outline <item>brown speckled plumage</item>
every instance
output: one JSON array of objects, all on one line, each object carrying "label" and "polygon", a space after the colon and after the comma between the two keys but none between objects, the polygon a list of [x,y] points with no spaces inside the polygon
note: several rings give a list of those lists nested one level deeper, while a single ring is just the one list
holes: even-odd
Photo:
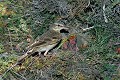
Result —
[{"label": "brown speckled plumage", "polygon": [[60,32],[61,29],[66,29],[62,24],[62,26],[58,24],[55,24],[52,28],[43,34],[39,37],[32,43],[30,44],[32,45],[30,45],[26,48],[28,51],[18,59],[18,62],[22,62],[24,58],[28,57],[26,56],[30,56],[34,53],[37,52],[42,53],[40,52],[45,52],[44,55],[45,57],[47,53],[49,50],[50,50],[60,42],[62,38],[62,36]]}]

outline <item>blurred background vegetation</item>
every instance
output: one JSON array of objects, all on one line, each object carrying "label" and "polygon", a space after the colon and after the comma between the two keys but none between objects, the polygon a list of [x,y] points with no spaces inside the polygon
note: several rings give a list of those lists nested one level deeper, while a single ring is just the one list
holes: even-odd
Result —
[{"label": "blurred background vegetation", "polygon": [[[53,59],[49,58],[45,58],[43,62],[40,58],[31,58],[26,61],[21,67],[17,66],[14,70],[12,70],[5,75],[2,79],[5,80],[91,80],[119,80],[120,78],[120,1],[118,0],[0,0],[0,75],[2,75],[5,71],[9,67],[16,62],[17,58],[25,52],[25,47],[28,45],[30,40],[34,40],[37,36],[42,34],[48,30],[50,25],[54,23],[56,21],[60,19],[61,19],[67,24],[65,25],[75,29],[77,28],[78,32],[77,39],[78,37],[77,43],[79,50],[76,54],[71,51],[63,51],[61,48],[59,55]],[[86,32],[82,33],[78,27],[87,28],[91,27],[94,26],[94,28]],[[87,47],[81,46],[82,43],[83,45],[86,39],[87,43]],[[85,40],[84,40],[80,40],[84,37],[85,39]],[[36,62],[31,62],[34,61]]]}]

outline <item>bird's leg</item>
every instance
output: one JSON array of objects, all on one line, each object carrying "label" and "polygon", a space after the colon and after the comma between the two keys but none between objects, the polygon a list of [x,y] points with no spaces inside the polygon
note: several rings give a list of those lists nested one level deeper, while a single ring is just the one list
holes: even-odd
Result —
[{"label": "bird's leg", "polygon": [[41,52],[37,53],[39,54],[39,57],[41,57]]},{"label": "bird's leg", "polygon": [[51,58],[55,58],[57,55],[57,49],[53,49],[53,53],[51,57]]},{"label": "bird's leg", "polygon": [[39,53],[38,53],[40,58],[43,60],[44,59],[44,55],[43,54],[42,55],[40,51]]},{"label": "bird's leg", "polygon": [[53,55],[54,57],[57,53],[58,49],[53,49]]},{"label": "bird's leg", "polygon": [[44,54],[44,56],[46,56],[49,50],[46,50]]}]

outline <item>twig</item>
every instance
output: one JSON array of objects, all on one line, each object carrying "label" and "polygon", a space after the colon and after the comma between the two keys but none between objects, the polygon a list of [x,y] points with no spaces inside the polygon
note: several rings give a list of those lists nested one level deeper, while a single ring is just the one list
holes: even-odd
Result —
[{"label": "twig", "polygon": [[10,45],[13,52],[13,47],[12,44],[13,46],[12,41],[11,34],[9,29],[8,29],[10,40]]},{"label": "twig", "polygon": [[105,3],[103,6],[103,14],[105,22],[108,23],[108,20],[105,13]]},{"label": "twig", "polygon": [[27,55],[29,54],[27,53],[30,53],[30,50],[28,50],[25,54],[20,57],[16,63],[9,68],[8,68],[6,72],[5,70],[5,73],[1,76],[4,77],[7,72],[8,72],[16,66],[20,64],[21,62],[22,64],[22,60],[26,58],[28,56],[32,54]]},{"label": "twig", "polygon": [[116,43],[114,44],[115,46],[120,45],[120,43]]},{"label": "twig", "polygon": [[22,79],[23,80],[27,80],[25,77],[15,72],[12,72],[15,74],[21,77]]},{"label": "twig", "polygon": [[83,32],[91,29],[95,27],[93,25],[92,27],[86,28],[79,27],[83,30]]},{"label": "twig", "polygon": [[15,64],[11,66],[11,67],[7,69],[8,70],[4,72],[4,75],[3,73],[1,77],[4,77],[6,74],[8,72],[16,66],[17,66],[18,63]]},{"label": "twig", "polygon": [[87,8],[90,4],[90,0],[89,1],[86,7]]}]

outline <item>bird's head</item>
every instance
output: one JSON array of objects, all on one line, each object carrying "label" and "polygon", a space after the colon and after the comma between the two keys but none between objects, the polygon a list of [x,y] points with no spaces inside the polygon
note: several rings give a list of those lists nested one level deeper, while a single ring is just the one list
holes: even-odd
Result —
[{"label": "bird's head", "polygon": [[52,30],[59,32],[61,32],[61,30],[65,30],[68,31],[68,29],[69,28],[65,27],[66,26],[60,23],[54,23],[54,27],[53,25]]}]

